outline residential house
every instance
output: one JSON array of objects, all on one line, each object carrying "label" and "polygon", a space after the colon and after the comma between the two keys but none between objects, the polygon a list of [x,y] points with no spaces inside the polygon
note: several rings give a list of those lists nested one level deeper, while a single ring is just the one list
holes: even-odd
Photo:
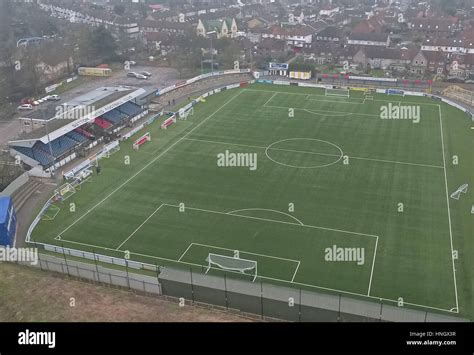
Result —
[{"label": "residential house", "polygon": [[387,23],[383,16],[374,16],[369,19],[364,20],[360,22],[352,29],[352,33],[355,34],[381,33],[382,33]]},{"label": "residential house", "polygon": [[238,30],[237,24],[234,18],[224,18],[226,19],[210,20],[205,20],[199,19],[198,24],[196,30],[198,36],[208,37],[207,33],[213,31],[217,32],[217,38],[228,38],[226,37],[234,38],[236,37]]},{"label": "residential house", "polygon": [[351,33],[348,38],[347,44],[351,45],[370,46],[379,46],[388,47],[390,44],[390,36],[386,34],[382,33]]},{"label": "residential house", "polygon": [[186,23],[163,21],[148,20],[144,20],[139,23],[140,29],[143,33],[154,32],[163,32],[175,34],[180,34],[182,35],[188,32],[192,31],[192,25]]},{"label": "residential house", "polygon": [[341,64],[346,61],[351,64],[353,61],[353,57],[356,52],[356,47],[348,46],[350,47],[342,47],[336,43],[330,42],[320,42],[314,41],[311,47],[305,48],[302,49],[303,54],[305,61],[310,61],[320,65],[329,63],[336,64]]},{"label": "residential house", "polygon": [[460,23],[457,18],[416,18],[408,21],[408,27],[413,31],[424,33],[441,34],[447,35],[452,34],[459,32],[462,28]]},{"label": "residential house", "polygon": [[466,38],[458,37],[453,38],[443,37],[436,38],[430,38],[426,39],[422,45],[421,50],[426,51],[440,51],[450,53],[474,53],[474,40]]},{"label": "residential house", "polygon": [[340,12],[340,8],[337,6],[327,5],[319,11],[320,16],[323,16],[330,17]]},{"label": "residential house", "polygon": [[411,62],[411,66],[410,71],[415,74],[423,74],[429,72],[438,75],[446,75],[450,61],[450,55],[451,54],[437,51],[422,51],[420,50],[417,55],[415,55]]},{"label": "residential house", "polygon": [[313,35],[314,31],[311,27],[303,25],[295,25],[287,26],[279,25],[274,25],[267,29],[261,31],[262,38],[272,38],[285,40],[287,44],[293,47],[302,48],[311,46],[313,39]]},{"label": "residential house", "polygon": [[364,46],[359,49],[353,58],[353,63],[361,64],[364,68],[388,70],[389,69],[393,69],[404,70],[411,62],[412,56],[412,52],[407,49],[390,48],[371,46]]},{"label": "residential house", "polygon": [[320,31],[316,34],[316,40],[319,41],[327,41],[337,43],[342,43],[343,41],[343,33],[341,29],[335,26],[329,26],[324,29]]}]

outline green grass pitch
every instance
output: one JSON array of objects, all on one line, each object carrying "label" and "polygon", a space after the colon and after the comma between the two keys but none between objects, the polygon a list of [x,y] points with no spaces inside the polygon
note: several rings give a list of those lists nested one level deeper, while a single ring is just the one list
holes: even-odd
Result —
[{"label": "green grass pitch", "polygon": [[[474,184],[472,167],[473,137],[472,123],[464,113],[440,102],[427,98],[375,95],[373,100],[365,100],[361,92],[351,92],[351,98],[326,97],[322,89],[255,84],[248,87],[224,91],[195,106],[194,115],[164,130],[156,123],[120,145],[122,150],[101,161],[102,173],[81,186],[81,190],[59,205],[53,218],[42,220],[32,233],[33,241],[120,257],[129,250],[131,259],[152,264],[189,267],[204,270],[208,253],[232,256],[237,250],[242,258],[258,261],[258,280],[329,292],[342,292],[359,297],[396,303],[401,297],[406,305],[434,311],[449,312],[471,318],[473,314],[473,236],[472,193],[463,194],[458,201],[448,196],[464,183]],[[420,121],[380,118],[381,105],[395,105],[420,107]],[[227,152],[257,154],[255,170],[248,167],[218,166],[218,156]],[[328,247],[363,250],[363,262],[326,260]],[[131,148],[135,138],[147,131],[151,132],[152,140],[136,151]],[[212,268],[211,273],[226,273]],[[456,155],[459,164],[452,164]]]}]

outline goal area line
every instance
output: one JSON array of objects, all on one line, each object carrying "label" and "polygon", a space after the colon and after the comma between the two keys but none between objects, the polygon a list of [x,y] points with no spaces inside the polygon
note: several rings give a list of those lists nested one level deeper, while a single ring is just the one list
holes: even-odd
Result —
[{"label": "goal area line", "polygon": [[[287,91],[279,91],[260,89],[252,89],[246,88],[241,92],[264,92],[271,93],[288,95],[311,96],[322,97],[327,98],[328,96],[317,94],[300,93]],[[424,106],[432,106],[436,107],[440,104],[429,103],[412,101],[402,100],[403,103],[410,104],[414,104]],[[400,99],[396,100],[390,100],[374,99],[369,101],[373,102],[396,103],[400,102]],[[337,100],[332,101],[328,100],[328,101],[336,103],[344,103],[349,104],[352,102],[336,101]],[[346,100],[360,100],[360,98],[347,98],[346,96]],[[378,93],[378,95],[388,95],[383,93]],[[322,99],[317,101],[323,101]],[[355,102],[351,104],[356,104]]]}]

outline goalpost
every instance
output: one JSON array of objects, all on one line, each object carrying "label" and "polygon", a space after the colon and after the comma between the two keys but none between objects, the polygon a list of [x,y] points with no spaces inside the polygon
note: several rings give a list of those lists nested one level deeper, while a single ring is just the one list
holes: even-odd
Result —
[{"label": "goalpost", "polygon": [[364,100],[374,100],[375,89],[367,89],[364,93]]},{"label": "goalpost", "polygon": [[456,200],[459,200],[461,195],[461,193],[467,193],[469,184],[463,184],[454,192],[450,195],[450,197]]},{"label": "goalpost", "polygon": [[55,195],[56,199],[63,201],[67,199],[76,193],[76,190],[72,183],[66,183],[55,190]]},{"label": "goalpost", "polygon": [[346,88],[325,88],[325,96],[330,97],[345,97],[349,98],[350,96],[350,90]]},{"label": "goalpost", "polygon": [[206,275],[213,265],[214,265],[224,270],[231,271],[235,271],[243,273],[250,271],[254,272],[250,275],[253,275],[253,282],[257,277],[257,261],[252,260],[242,259],[238,257],[233,257],[221,255],[217,254],[209,253],[207,258],[208,266],[206,270]]},{"label": "goalpost", "polygon": [[195,108],[191,107],[187,110],[184,109],[186,108],[181,108],[178,112],[178,117],[181,119],[186,119],[190,116],[194,115],[194,109]]}]

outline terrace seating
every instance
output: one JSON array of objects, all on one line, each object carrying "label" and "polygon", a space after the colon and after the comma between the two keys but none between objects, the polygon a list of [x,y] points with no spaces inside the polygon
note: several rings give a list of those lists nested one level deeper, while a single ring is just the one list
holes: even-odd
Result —
[{"label": "terrace seating", "polygon": [[110,122],[100,117],[97,118],[96,117],[94,122],[95,124],[103,129],[107,129],[111,127],[113,125]]},{"label": "terrace seating", "polygon": [[[72,148],[77,145],[77,141],[74,140],[66,136],[62,136],[50,142],[51,144],[51,148],[54,157],[58,157],[65,153]],[[49,144],[45,144],[41,142],[37,142],[33,148],[33,149],[40,150],[50,155],[50,151]]]},{"label": "terrace seating", "polygon": [[88,138],[93,138],[93,134],[92,134],[83,128],[81,127],[79,127],[75,129],[75,131],[83,135]]},{"label": "terrace seating", "polygon": [[142,108],[138,105],[134,103],[130,102],[126,102],[126,103],[118,107],[117,110],[126,115],[129,117],[133,117],[142,112]]},{"label": "terrace seating", "polygon": [[129,116],[127,115],[122,113],[116,109],[114,109],[102,115],[102,118],[107,120],[114,124],[115,124],[123,120]]},{"label": "terrace seating", "polygon": [[87,140],[87,137],[84,135],[76,131],[72,131],[68,133],[67,132],[66,136],[80,143],[81,143]]}]

